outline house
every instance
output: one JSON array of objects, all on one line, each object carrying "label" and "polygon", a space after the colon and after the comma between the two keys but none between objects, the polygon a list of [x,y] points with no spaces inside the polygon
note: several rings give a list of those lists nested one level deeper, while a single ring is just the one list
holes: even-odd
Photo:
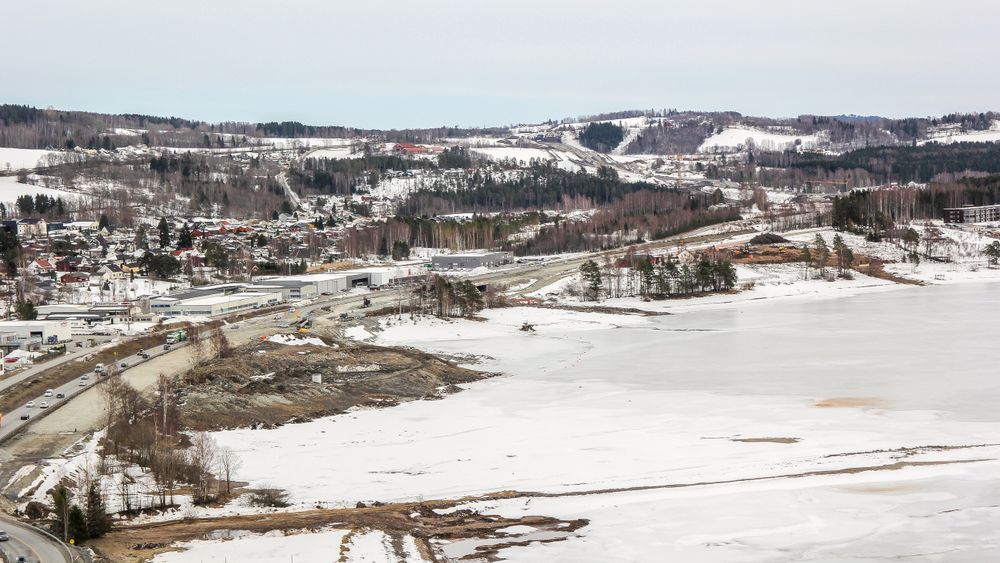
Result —
[{"label": "house", "polygon": [[394,148],[394,151],[398,153],[407,155],[422,154],[429,152],[427,148],[410,143],[397,143]]},{"label": "house", "polygon": [[59,281],[62,285],[70,287],[81,287],[86,286],[89,282],[89,275],[78,272],[68,272],[59,277]]},{"label": "house", "polygon": [[17,221],[17,233],[19,237],[24,238],[43,237],[47,236],[47,225],[45,220],[40,218],[30,218]]},{"label": "house", "polygon": [[50,263],[48,259],[44,259],[40,258],[32,261],[26,268],[27,271],[36,276],[49,274],[57,269]]},{"label": "house", "polygon": [[127,277],[125,273],[117,264],[110,263],[112,264],[106,264],[97,269],[95,274],[100,277],[101,280],[106,281],[125,279]]}]

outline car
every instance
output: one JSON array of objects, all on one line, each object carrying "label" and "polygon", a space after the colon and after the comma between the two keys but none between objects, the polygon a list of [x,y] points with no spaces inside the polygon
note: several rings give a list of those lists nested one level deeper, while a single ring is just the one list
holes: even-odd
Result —
[{"label": "car", "polygon": [[121,369],[122,368],[126,368],[127,367],[127,363],[124,361],[123,360],[120,364]]},{"label": "car", "polygon": [[87,385],[87,381],[81,379],[78,385],[82,387]]},{"label": "car", "polygon": [[28,401],[25,406],[27,407],[25,408],[33,408],[35,405],[34,401]]},{"label": "car", "polygon": [[45,391],[44,396],[47,397],[51,397],[54,395],[54,391],[51,389],[49,389]]},{"label": "car", "polygon": [[141,358],[145,360],[145,359],[149,359],[149,357],[150,357],[148,353],[142,353],[141,356]]},{"label": "car", "polygon": [[87,374],[83,374],[80,379],[85,381],[89,379],[89,375]]},{"label": "car", "polygon": [[15,563],[27,563],[27,561],[26,557],[22,555],[23,556],[18,556]]},{"label": "car", "polygon": [[30,416],[28,413],[24,413],[20,415],[20,420],[29,420]]},{"label": "car", "polygon": [[43,401],[39,404],[39,408],[44,409],[48,408],[50,403]]},{"label": "car", "polygon": [[1,530],[0,531],[0,541],[9,541],[9,537],[7,533],[5,531]]},{"label": "car", "polygon": [[137,353],[139,356],[143,355],[144,351],[144,349],[140,348]]},{"label": "car", "polygon": [[166,351],[171,349],[171,345],[169,344],[165,344],[163,348]]},{"label": "car", "polygon": [[61,399],[65,397],[65,394],[61,392],[60,392],[55,395],[56,400],[57,399]]}]

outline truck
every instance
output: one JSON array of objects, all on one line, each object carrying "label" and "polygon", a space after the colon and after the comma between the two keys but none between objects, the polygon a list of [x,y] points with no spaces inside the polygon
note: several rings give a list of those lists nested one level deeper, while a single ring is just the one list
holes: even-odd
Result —
[{"label": "truck", "polygon": [[169,333],[166,338],[166,344],[173,344],[187,340],[187,334],[184,328],[176,331]]},{"label": "truck", "polygon": [[95,365],[94,372],[98,375],[104,375],[106,371],[106,366],[102,363],[98,363]]}]

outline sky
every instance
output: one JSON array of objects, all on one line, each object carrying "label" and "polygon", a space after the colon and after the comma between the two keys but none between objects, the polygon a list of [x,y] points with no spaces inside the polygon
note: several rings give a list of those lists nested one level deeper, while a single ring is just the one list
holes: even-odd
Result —
[{"label": "sky", "polygon": [[993,68],[1000,51],[1000,36],[995,30],[1000,4],[978,0],[834,0],[597,1],[509,0],[172,0],[158,3],[129,0],[3,0],[0,39],[0,102],[74,110],[171,115],[209,121],[283,121],[376,128],[509,125],[629,109],[732,110],[748,115],[851,114],[902,117],[1000,109],[1000,75]]}]

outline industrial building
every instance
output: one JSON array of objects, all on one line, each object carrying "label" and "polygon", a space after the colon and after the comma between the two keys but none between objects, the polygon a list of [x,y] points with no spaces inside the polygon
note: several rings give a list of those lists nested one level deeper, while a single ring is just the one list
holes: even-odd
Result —
[{"label": "industrial building", "polygon": [[943,210],[944,214],[944,222],[949,223],[972,223],[995,222],[1000,221],[1000,205],[994,205],[972,206],[970,205],[957,208],[946,208]]},{"label": "industrial building", "polygon": [[217,316],[279,304],[285,300],[280,287],[268,290],[266,286],[256,286],[248,284],[220,284],[176,292],[163,296],[150,298],[150,313],[166,316],[192,315]]},{"label": "industrial building", "polygon": [[68,321],[35,320],[29,321],[15,321],[0,321],[0,338],[6,347],[16,347],[28,349],[33,345],[44,344],[55,344],[68,341],[72,339],[71,327]]},{"label": "industrial building", "polygon": [[469,270],[482,267],[490,268],[513,263],[513,254],[509,252],[497,251],[478,251],[457,254],[441,255],[432,257],[432,264],[434,269],[438,270],[461,269]]}]

